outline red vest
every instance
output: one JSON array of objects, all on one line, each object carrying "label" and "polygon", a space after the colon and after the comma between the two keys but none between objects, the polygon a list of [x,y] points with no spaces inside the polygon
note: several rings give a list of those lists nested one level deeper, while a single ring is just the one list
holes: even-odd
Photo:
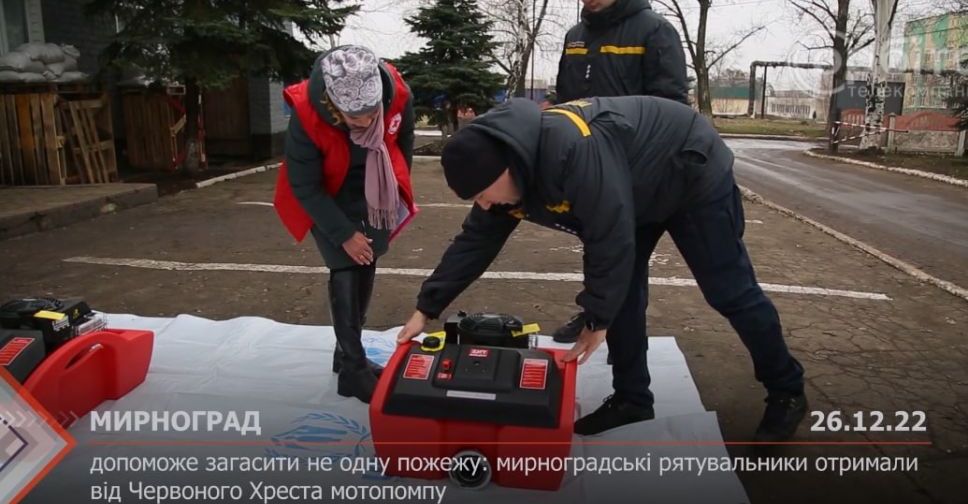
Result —
[{"label": "red vest", "polygon": [[[347,133],[323,120],[314,109],[309,97],[308,80],[285,88],[283,97],[296,113],[304,130],[322,154],[323,189],[331,196],[335,196],[344,182],[350,167],[350,141]],[[388,150],[402,201],[406,205],[408,212],[406,216],[401,216],[397,226],[391,233],[390,240],[394,239],[419,211],[414,200],[409,171],[405,158],[397,142],[403,112],[410,95],[409,89],[396,69],[388,63],[384,63],[394,81],[394,94],[388,110],[384,113],[384,140]],[[297,241],[302,241],[313,225],[312,219],[293,194],[288,175],[287,165],[284,160],[279,169],[275,191],[274,206],[283,224]]]}]

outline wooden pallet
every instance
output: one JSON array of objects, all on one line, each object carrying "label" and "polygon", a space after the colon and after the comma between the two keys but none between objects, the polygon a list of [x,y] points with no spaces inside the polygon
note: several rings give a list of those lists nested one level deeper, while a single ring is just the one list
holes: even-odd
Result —
[{"label": "wooden pallet", "polygon": [[[68,141],[69,149],[80,177],[81,183],[106,183],[118,180],[115,149],[107,96],[103,94],[100,98],[79,100],[60,100],[59,107],[62,122]],[[107,110],[107,115],[101,112]]]},{"label": "wooden pallet", "polygon": [[26,93],[18,94],[0,95],[0,185],[54,184],[59,186],[67,182],[67,166],[60,126],[56,111],[57,95],[46,93]]}]

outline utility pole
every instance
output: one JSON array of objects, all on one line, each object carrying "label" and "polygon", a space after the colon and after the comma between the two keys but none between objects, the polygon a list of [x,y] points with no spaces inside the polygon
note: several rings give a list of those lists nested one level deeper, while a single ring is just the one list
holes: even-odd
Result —
[{"label": "utility pole", "polygon": [[534,101],[535,95],[535,64],[536,40],[537,34],[535,33],[536,25],[536,0],[532,0],[532,14],[531,37],[531,49],[530,53],[531,73],[531,82],[530,89],[531,87],[530,97],[532,101]]},{"label": "utility pole", "polygon": [[760,118],[765,120],[766,116],[766,107],[767,85],[767,67],[763,66],[763,77],[761,95],[761,105]]},{"label": "utility pole", "polygon": [[866,98],[865,133],[861,140],[860,150],[875,149],[880,149],[881,130],[884,118],[884,107],[887,95],[887,84],[886,80],[889,72],[889,55],[891,31],[897,7],[897,0],[871,0],[875,19],[875,32],[873,61],[868,79],[868,94]]}]

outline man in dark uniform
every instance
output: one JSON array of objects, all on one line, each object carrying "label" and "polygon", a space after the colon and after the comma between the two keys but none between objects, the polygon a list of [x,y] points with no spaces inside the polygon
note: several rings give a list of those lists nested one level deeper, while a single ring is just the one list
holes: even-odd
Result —
[{"label": "man in dark uniform", "polygon": [[803,368],[786,348],[776,308],[759,287],[742,238],[744,227],[742,201],[733,177],[733,155],[709,122],[688,106],[660,98],[636,96],[581,100],[540,111],[537,104],[515,99],[488,112],[457,133],[443,151],[442,162],[448,185],[460,198],[476,202],[433,274],[422,284],[416,311],[397,337],[402,343],[421,333],[428,319],[435,318],[489,266],[521,219],[577,234],[584,246],[584,290],[576,297],[586,324],[567,358],[585,360],[605,340],[613,358],[613,393],[599,409],[575,422],[575,432],[587,435],[654,416],[646,356],[645,314],[647,301],[648,260],[660,236],[668,231],[685,259],[708,303],[728,319],[752,355],[756,377],[768,390],[767,407],[755,437],[764,441],[790,438],[805,414],[807,405],[803,390]]},{"label": "man in dark uniform", "polygon": [[566,35],[556,83],[556,91],[560,102],[589,97],[640,95],[654,95],[688,104],[685,56],[678,32],[665,18],[652,10],[647,0],[583,0],[582,21],[570,29]]},{"label": "man in dark uniform", "polygon": [[[688,91],[685,57],[678,32],[665,18],[652,10],[647,0],[583,0],[582,21],[570,29],[566,36],[560,61],[556,87],[559,103],[581,98],[635,95],[654,95],[688,104]],[[584,323],[580,313],[553,333],[555,341],[569,343],[576,341]]]}]

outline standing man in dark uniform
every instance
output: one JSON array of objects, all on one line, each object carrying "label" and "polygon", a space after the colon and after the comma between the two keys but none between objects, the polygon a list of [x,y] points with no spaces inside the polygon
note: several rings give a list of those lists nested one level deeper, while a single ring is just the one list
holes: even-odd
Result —
[{"label": "standing man in dark uniform", "polygon": [[688,91],[685,58],[679,33],[664,17],[652,10],[647,0],[583,0],[582,21],[570,29],[566,35],[556,83],[556,91],[560,103],[582,98],[611,96],[642,95],[658,96],[688,104]]},{"label": "standing man in dark uniform", "polygon": [[[635,95],[650,95],[670,99],[688,105],[688,91],[685,58],[679,34],[664,17],[652,10],[647,0],[583,0],[582,21],[571,28],[566,35],[558,73],[556,88],[558,104],[582,98]],[[584,322],[578,313],[552,334],[556,342],[569,343],[576,341]]]}]

